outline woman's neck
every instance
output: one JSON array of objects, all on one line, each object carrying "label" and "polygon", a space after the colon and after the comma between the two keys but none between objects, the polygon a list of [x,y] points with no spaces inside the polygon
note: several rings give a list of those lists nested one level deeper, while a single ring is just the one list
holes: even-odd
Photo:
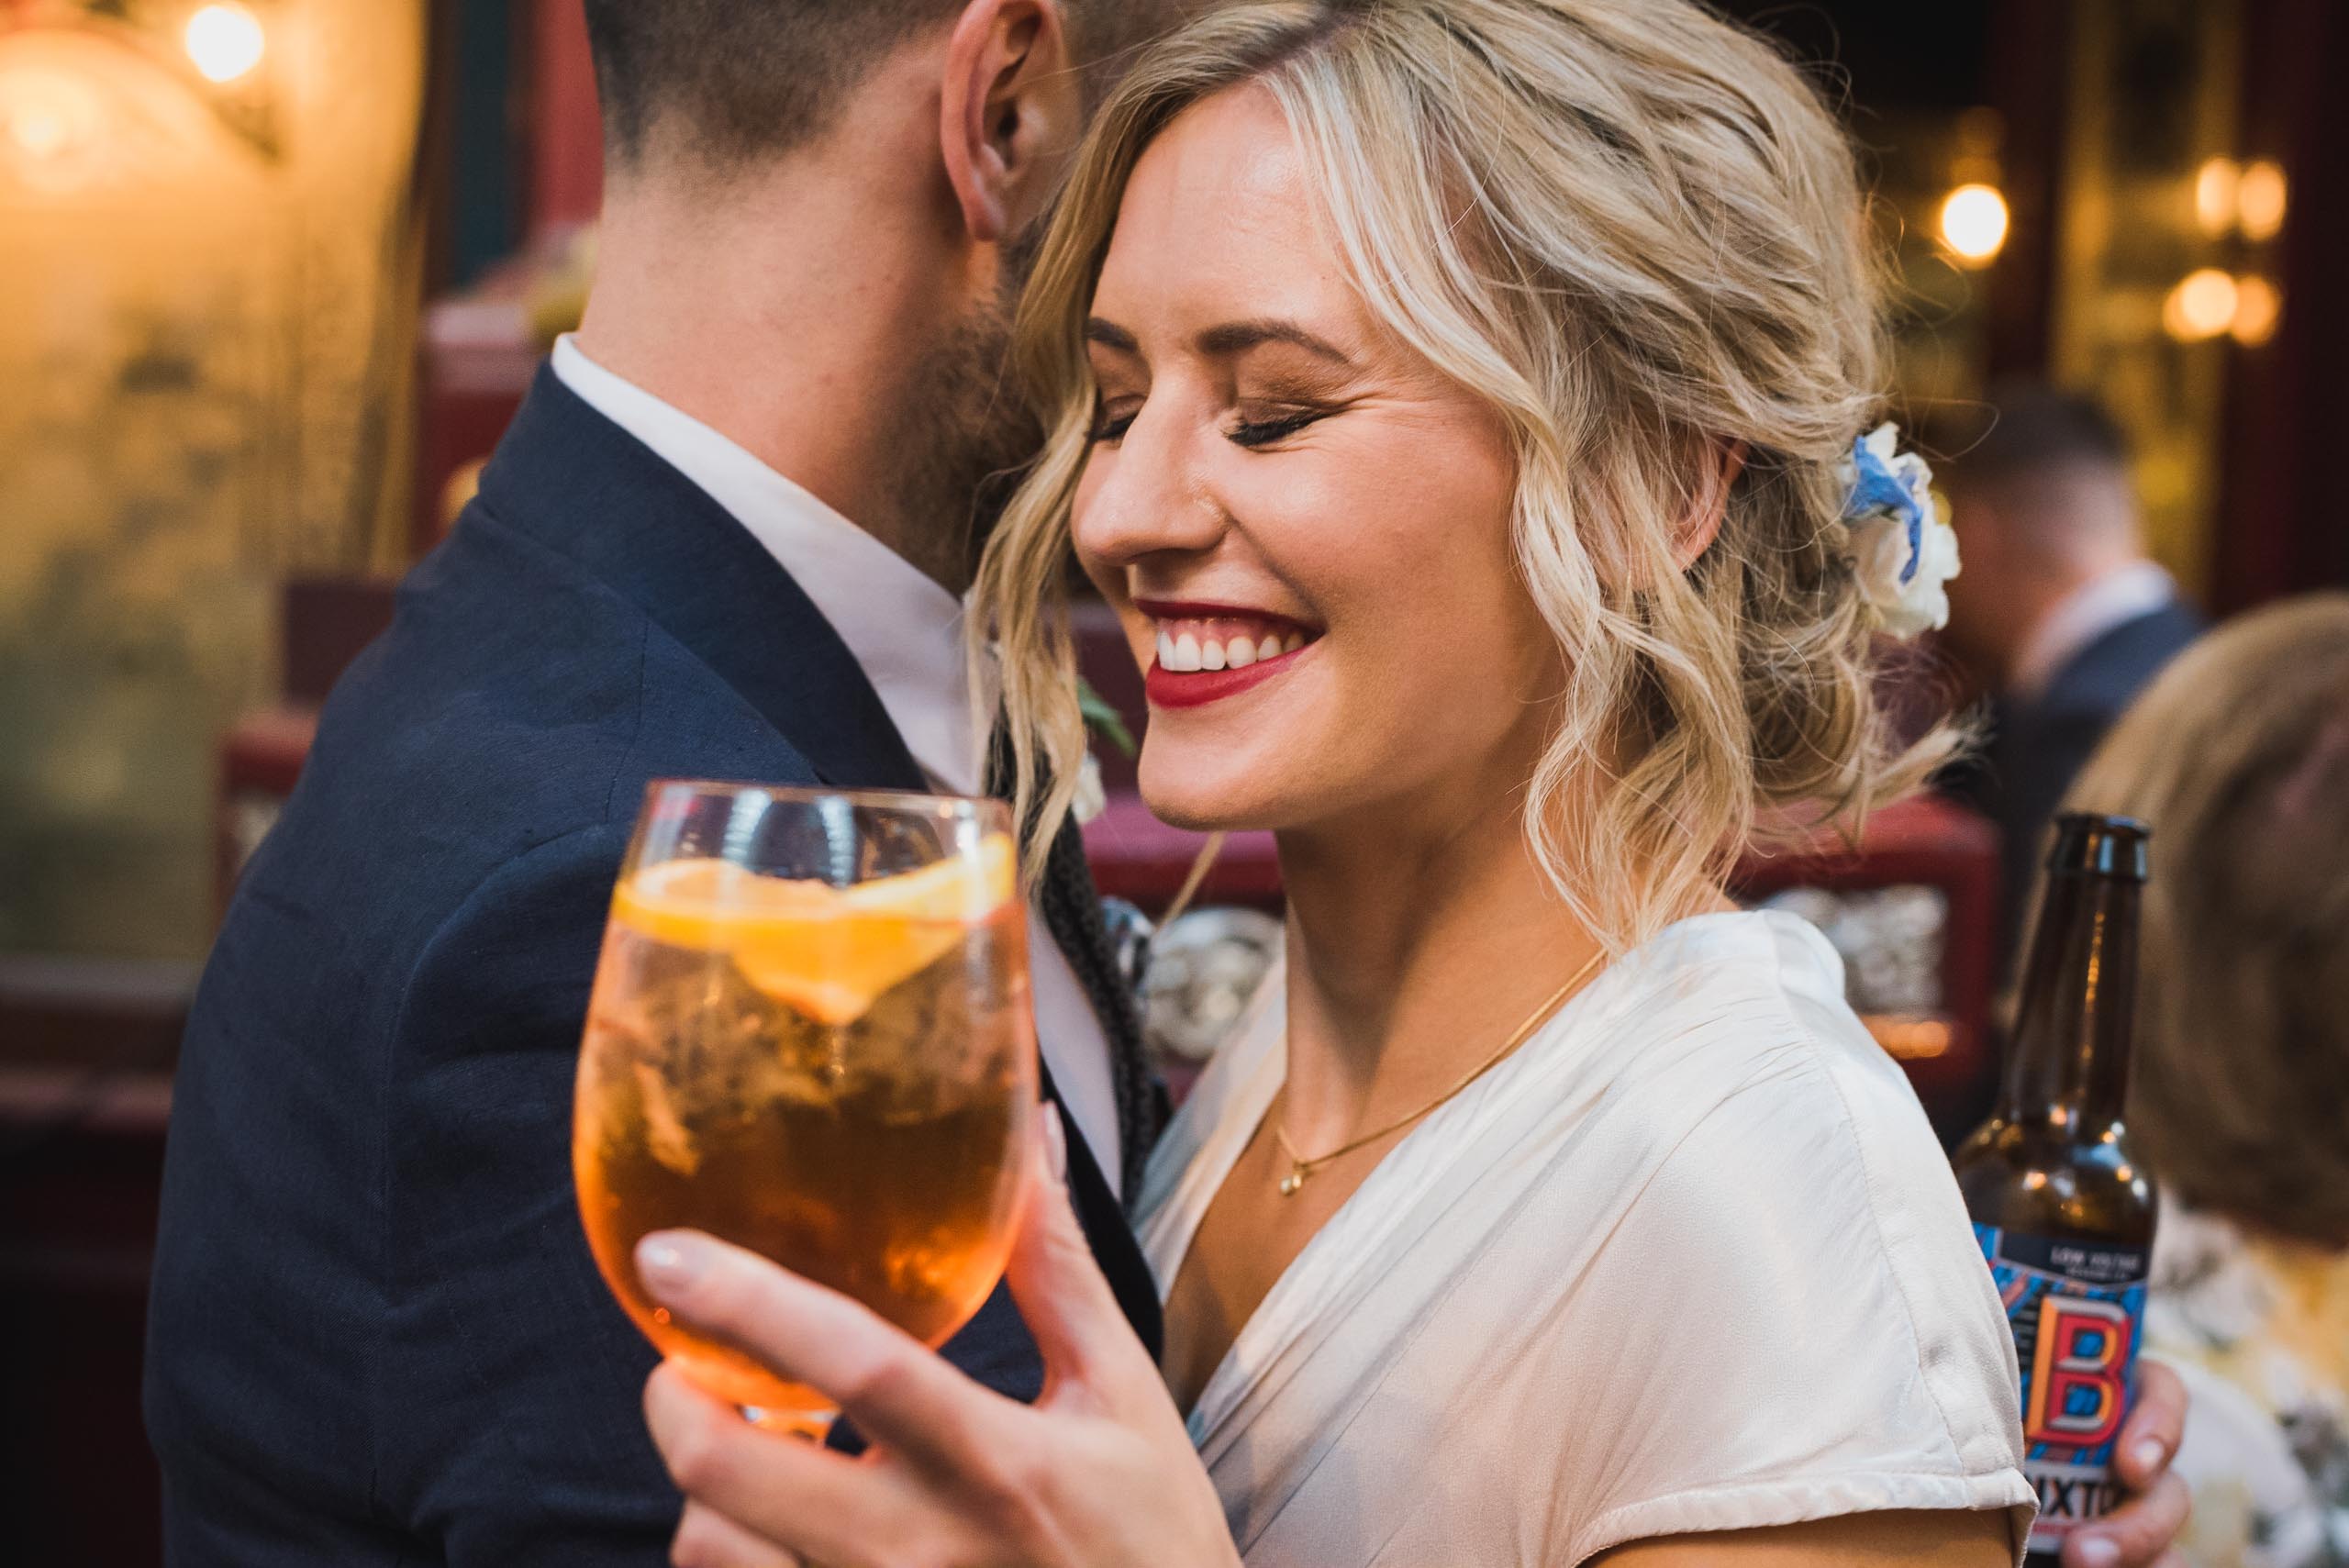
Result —
[{"label": "woman's neck", "polygon": [[1494,790],[1485,811],[1434,826],[1381,817],[1279,834],[1282,871],[1289,902],[1288,1073],[1282,1115],[1286,1132],[1307,1151],[1334,1146],[1437,1098],[1502,1045],[1536,1007],[1598,951],[1598,938],[1567,906],[1534,862],[1523,839],[1519,795]]}]

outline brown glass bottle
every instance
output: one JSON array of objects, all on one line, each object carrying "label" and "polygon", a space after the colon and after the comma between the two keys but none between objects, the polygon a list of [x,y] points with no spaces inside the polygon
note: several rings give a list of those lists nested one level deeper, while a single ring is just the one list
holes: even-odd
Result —
[{"label": "brown glass bottle", "polygon": [[2149,828],[2128,818],[2072,813],[2060,817],[2027,966],[2001,1096],[1993,1116],[1954,1156],[1958,1182],[2008,1307],[2021,1363],[2027,1472],[2041,1492],[2041,1524],[2032,1531],[2029,1568],[2054,1568],[2065,1532],[2117,1507],[2121,1492],[2110,1468],[2115,1436],[2130,1405],[2157,1199],[2151,1181],[2128,1147],[2124,1118],[2136,982],[2140,894],[2147,875]]}]

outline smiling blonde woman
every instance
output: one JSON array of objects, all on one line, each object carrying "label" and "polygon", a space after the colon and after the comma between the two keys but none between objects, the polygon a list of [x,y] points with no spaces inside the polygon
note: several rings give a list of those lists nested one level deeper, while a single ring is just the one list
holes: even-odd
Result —
[{"label": "smiling blonde woman", "polygon": [[1036,847],[1065,814],[1084,741],[1061,585],[1071,551],[1125,623],[1152,706],[1140,783],[1154,811],[1186,827],[1273,830],[1288,893],[1287,954],[1156,1151],[1137,1218],[1168,1307],[1164,1365],[1134,1367],[1055,1199],[1040,1199],[1011,1281],[1053,1373],[1035,1410],[980,1410],[835,1300],[674,1238],[644,1255],[655,1292],[843,1394],[885,1453],[862,1471],[769,1449],[753,1463],[673,1379],[655,1382],[653,1424],[700,1508],[687,1533],[707,1562],[758,1562],[756,1537],[830,1562],[1245,1562],[1252,1568],[2012,1562],[2030,1518],[2009,1329],[1946,1166],[1908,1084],[1848,1008],[1833,950],[1793,917],[1735,910],[1720,879],[1765,820],[1849,818],[1906,788],[1948,744],[1900,745],[1873,693],[1884,631],[1932,623],[1952,559],[1918,464],[1883,429],[1878,281],[1849,147],[1800,75],[1757,39],[1678,0],[1294,0],[1219,13],[1150,56],[1114,96],[1078,165],[1023,309],[1022,371],[1051,441],[986,554],[974,617]]}]

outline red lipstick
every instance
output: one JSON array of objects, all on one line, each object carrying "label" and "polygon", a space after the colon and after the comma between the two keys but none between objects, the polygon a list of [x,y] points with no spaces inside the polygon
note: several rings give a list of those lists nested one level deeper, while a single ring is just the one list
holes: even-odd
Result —
[{"label": "red lipstick", "polygon": [[1199,706],[1245,691],[1285,672],[1287,666],[1308,651],[1302,649],[1240,669],[1183,673],[1171,672],[1153,662],[1145,677],[1146,700],[1154,707],[1181,708]]},{"label": "red lipstick", "polygon": [[1302,640],[1304,645],[1270,657],[1213,670],[1174,671],[1154,659],[1145,676],[1146,695],[1152,707],[1194,708],[1240,694],[1282,673],[1319,637],[1319,629],[1290,617],[1251,607],[1203,602],[1136,599],[1136,607],[1159,623],[1161,654],[1165,651],[1169,625],[1184,627],[1180,635],[1188,643],[1195,629],[1183,623],[1205,623],[1206,641],[1215,637],[1215,623],[1230,623],[1235,642],[1259,637],[1268,643]]}]

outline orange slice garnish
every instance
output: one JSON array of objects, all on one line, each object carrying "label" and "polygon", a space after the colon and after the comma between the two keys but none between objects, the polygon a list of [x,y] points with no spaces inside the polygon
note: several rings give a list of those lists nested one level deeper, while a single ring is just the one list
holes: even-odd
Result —
[{"label": "orange slice garnish", "polygon": [[821,882],[766,876],[716,860],[684,860],[649,868],[619,884],[612,906],[614,921],[664,945],[728,955],[747,980],[764,994],[830,1026],[852,1024],[887,991],[943,956],[1014,895],[1014,863],[1009,839],[997,834],[983,842],[979,854],[839,890]]}]

